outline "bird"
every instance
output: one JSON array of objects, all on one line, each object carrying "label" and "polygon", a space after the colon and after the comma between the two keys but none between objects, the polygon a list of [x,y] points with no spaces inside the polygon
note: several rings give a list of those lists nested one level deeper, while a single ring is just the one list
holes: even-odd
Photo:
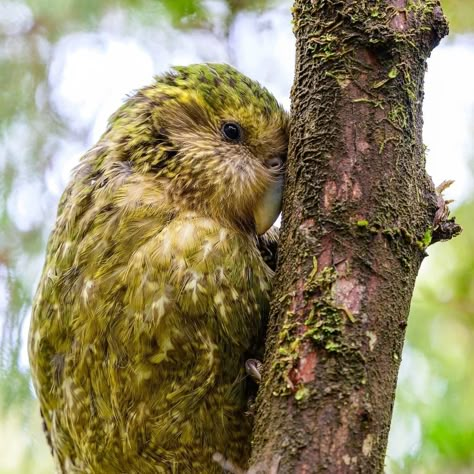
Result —
[{"label": "bird", "polygon": [[255,355],[263,341],[273,274],[272,261],[276,239],[272,226],[280,212],[287,154],[289,115],[267,89],[229,65],[209,63],[175,67],[132,94],[110,118],[106,130],[95,145],[81,157],[58,204],[57,218],[47,245],[45,263],[33,304],[28,343],[32,381],[38,398],[45,431],[58,473],[185,473],[223,473],[217,457],[244,470],[248,465],[252,419],[246,413],[252,382],[245,369],[246,361]]}]

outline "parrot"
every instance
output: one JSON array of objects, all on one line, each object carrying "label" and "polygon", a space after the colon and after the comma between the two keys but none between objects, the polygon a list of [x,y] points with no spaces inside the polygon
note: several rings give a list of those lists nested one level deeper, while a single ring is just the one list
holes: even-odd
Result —
[{"label": "parrot", "polygon": [[246,362],[256,356],[264,338],[274,267],[276,234],[272,226],[280,213],[288,147],[289,115],[269,91],[228,64],[205,63],[174,67],[131,95],[110,118],[106,130],[95,145],[81,157],[58,204],[57,217],[47,245],[45,263],[32,306],[28,348],[33,385],[39,401],[43,425],[58,473],[137,474],[162,473],[221,473],[226,470],[216,458],[246,470],[250,457],[252,418],[247,411],[253,381],[246,371]]}]

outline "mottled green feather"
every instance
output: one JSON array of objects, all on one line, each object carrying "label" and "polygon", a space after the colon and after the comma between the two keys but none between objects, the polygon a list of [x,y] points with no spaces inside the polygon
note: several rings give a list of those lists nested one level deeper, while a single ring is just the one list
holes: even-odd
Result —
[{"label": "mottled green feather", "polygon": [[[243,468],[248,460],[251,419],[246,415],[248,392],[245,362],[261,341],[273,274],[258,249],[256,210],[269,205],[263,198],[269,190],[280,189],[283,169],[268,165],[276,156],[283,160],[287,145],[287,116],[268,91],[227,65],[181,66],[133,95],[112,117],[108,128],[95,147],[84,155],[60,201],[56,224],[49,241],[45,266],[34,304],[29,343],[32,375],[58,471],[66,473],[219,473],[223,469],[211,459],[216,452]],[[220,128],[226,121],[239,123],[244,135],[237,143],[225,139]]]}]

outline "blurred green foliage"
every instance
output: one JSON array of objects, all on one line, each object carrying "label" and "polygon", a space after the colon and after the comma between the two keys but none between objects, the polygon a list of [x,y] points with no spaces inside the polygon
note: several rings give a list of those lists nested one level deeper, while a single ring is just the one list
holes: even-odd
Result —
[{"label": "blurred green foliage", "polygon": [[[447,381],[443,394],[452,390],[453,397],[439,397],[440,405],[436,413],[431,414],[437,425],[441,425],[443,420],[450,418],[452,432],[469,433],[474,436],[474,410],[468,408],[474,400],[474,378],[468,376],[472,373],[474,357],[474,223],[474,200],[464,204],[456,209],[457,219],[463,224],[464,230],[462,236],[448,243],[434,247],[428,266],[433,275],[421,282],[413,304],[413,311],[415,315],[410,322],[408,337],[409,342],[424,341],[424,354],[431,361],[434,374]],[[468,388],[471,396],[465,398],[455,395]],[[437,442],[437,429],[432,434],[433,442]],[[471,449],[471,456],[474,461],[474,450]]]},{"label": "blurred green foliage", "polygon": [[[51,176],[54,170],[58,148],[62,142],[78,142],[83,148],[88,147],[90,131],[76,127],[61,114],[52,98],[56,85],[52,79],[55,46],[68,35],[78,32],[95,32],[101,29],[106,16],[112,12],[122,12],[128,20],[128,33],[165,21],[182,30],[214,29],[211,4],[223,5],[225,35],[241,10],[262,10],[276,3],[270,0],[226,0],[209,2],[198,0],[28,0],[1,1],[0,6],[0,166],[0,440],[0,474],[52,472],[51,460],[41,429],[37,405],[30,386],[24,347],[25,327],[36,282],[41,269],[45,243],[54,218],[57,195],[51,192]],[[400,377],[395,416],[418,420],[421,427],[420,441],[409,456],[387,462],[392,472],[425,474],[474,472],[474,379],[471,375],[474,359],[474,200],[459,206],[456,213],[465,230],[462,236],[451,242],[434,246],[426,263],[430,270],[422,275],[416,289],[408,331],[408,346],[413,359],[409,361],[410,372]],[[474,31],[474,10],[469,0],[441,0],[454,32]],[[23,199],[25,189],[37,197],[36,202]]]},{"label": "blurred green foliage", "polygon": [[471,0],[440,0],[444,12],[449,22],[451,33],[468,33],[474,31],[474,2]]},{"label": "blurred green foliage", "polygon": [[474,472],[474,380],[472,376],[474,363],[474,200],[469,200],[456,209],[455,214],[464,229],[461,236],[447,243],[437,244],[428,250],[429,256],[426,260],[414,294],[407,332],[407,341],[411,356],[410,373],[401,374],[397,391],[395,415],[408,415],[418,418],[421,426],[421,442],[415,451],[391,468],[394,473],[441,474]]}]

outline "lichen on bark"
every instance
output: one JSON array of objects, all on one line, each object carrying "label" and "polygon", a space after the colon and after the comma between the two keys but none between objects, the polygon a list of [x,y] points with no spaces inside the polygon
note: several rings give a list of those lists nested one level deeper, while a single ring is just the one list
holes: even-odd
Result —
[{"label": "lichen on bark", "polygon": [[440,228],[447,239],[459,231],[425,171],[425,152],[421,137],[423,84],[427,56],[448,30],[437,0],[296,0],[292,11],[297,43],[296,72],[293,90],[288,171],[284,203],[279,260],[267,342],[263,382],[259,392],[252,461],[256,472],[382,473],[397,376],[411,296],[415,279],[426,249]]}]

